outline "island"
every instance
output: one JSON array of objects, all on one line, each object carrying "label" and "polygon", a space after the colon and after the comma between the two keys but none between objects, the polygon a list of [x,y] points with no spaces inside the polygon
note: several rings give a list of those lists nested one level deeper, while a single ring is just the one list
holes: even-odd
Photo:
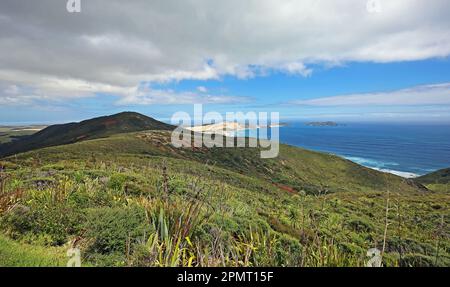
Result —
[{"label": "island", "polygon": [[339,126],[339,124],[335,122],[331,121],[327,121],[323,122],[309,122],[305,124],[308,126]]}]

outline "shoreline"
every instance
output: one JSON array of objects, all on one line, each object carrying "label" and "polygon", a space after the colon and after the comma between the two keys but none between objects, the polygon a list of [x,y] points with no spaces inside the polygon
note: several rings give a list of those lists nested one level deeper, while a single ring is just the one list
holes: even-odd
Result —
[{"label": "shoreline", "polygon": [[409,172],[399,171],[387,169],[383,169],[366,166],[367,167],[378,171],[392,174],[405,178],[410,179],[420,177],[421,175]]},{"label": "shoreline", "polygon": [[382,167],[378,167],[372,166],[369,165],[364,163],[365,162],[371,161],[370,159],[348,156],[343,156],[338,154],[334,154],[340,157],[344,158],[362,166],[375,170],[382,172],[393,174],[401,177],[410,179],[411,178],[416,178],[421,176],[422,175],[418,174],[412,172],[396,170]]},{"label": "shoreline", "polygon": [[[256,130],[260,128],[275,128],[284,127],[286,124],[277,124],[265,126],[246,126],[239,123],[222,122],[222,123],[200,126],[185,127],[186,129],[197,132],[208,134],[214,133],[223,135],[224,136],[238,136],[239,132],[250,130]],[[405,171],[391,169],[389,168],[384,168],[385,164],[391,164],[385,162],[380,164],[380,166],[374,166],[366,163],[375,161],[371,159],[359,157],[342,155],[335,153],[311,148],[311,150],[321,152],[326,152],[351,161],[362,166],[378,171],[392,174],[409,179],[419,177],[421,176],[421,174]],[[38,125],[23,125],[21,126],[0,126],[1,128],[8,129],[12,132],[27,131],[39,131],[46,126]],[[302,145],[293,145],[305,149]]]}]

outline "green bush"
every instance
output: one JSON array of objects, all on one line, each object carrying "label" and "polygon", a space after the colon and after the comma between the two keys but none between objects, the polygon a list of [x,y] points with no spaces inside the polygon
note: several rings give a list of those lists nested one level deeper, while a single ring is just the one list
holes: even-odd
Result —
[{"label": "green bush", "polygon": [[144,192],[141,185],[133,182],[128,182],[130,183],[126,183],[124,189],[126,193],[126,195],[131,196],[139,196],[143,194]]},{"label": "green bush", "polygon": [[416,254],[433,254],[435,251],[435,246],[427,243],[420,243],[414,240],[406,238],[401,238],[395,237],[387,240],[386,249],[387,252],[398,252]]},{"label": "green bush", "polygon": [[279,237],[276,243],[276,249],[275,247],[276,253],[276,265],[293,266],[295,266],[299,264],[302,252],[302,246],[299,241],[288,235],[283,234],[279,236]]},{"label": "green bush", "polygon": [[11,235],[14,237],[20,236],[20,234],[24,234],[31,231],[33,225],[34,219],[31,212],[30,208],[22,205],[18,205],[12,209],[1,217],[1,225],[2,229],[7,231]]},{"label": "green bush", "polygon": [[129,179],[126,175],[117,173],[116,173],[112,175],[111,176],[108,183],[108,187],[115,190],[121,190],[124,188],[125,184]]},{"label": "green bush", "polygon": [[144,237],[151,231],[145,215],[145,211],[141,208],[137,207],[127,207],[123,208],[101,208],[88,210],[87,217],[84,227],[86,231],[85,236],[92,241],[92,243],[89,248],[88,252],[93,253],[108,254],[106,253],[117,252],[125,253],[127,240],[131,244],[140,239],[144,240]]},{"label": "green bush", "polygon": [[346,222],[346,225],[352,230],[356,232],[369,232],[373,231],[373,224],[366,220],[361,218],[355,218],[352,218]]},{"label": "green bush", "polygon": [[100,266],[98,267],[105,266],[118,267],[122,267],[127,265],[127,262],[125,254],[118,252],[110,252],[112,253],[104,254],[94,253],[82,254],[83,258],[83,262],[86,261],[93,265],[94,266]]},{"label": "green bush", "polygon": [[6,214],[2,219],[2,228],[7,230],[8,233],[14,238],[24,239],[37,238],[42,238],[45,234],[46,242],[52,245],[61,245],[67,242],[70,235],[76,235],[79,233],[80,223],[82,220],[82,215],[74,209],[63,206],[56,205],[43,208],[31,208],[23,206],[17,207]]},{"label": "green bush", "polygon": [[421,254],[411,253],[413,254],[407,254],[402,257],[400,261],[400,266],[405,267],[430,267],[435,266],[434,261],[435,263],[435,259],[432,257]]}]

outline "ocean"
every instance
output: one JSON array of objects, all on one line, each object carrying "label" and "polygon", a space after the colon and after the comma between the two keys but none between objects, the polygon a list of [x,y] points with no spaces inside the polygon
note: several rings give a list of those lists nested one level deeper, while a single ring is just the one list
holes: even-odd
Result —
[{"label": "ocean", "polygon": [[337,126],[309,126],[302,122],[288,122],[286,126],[280,128],[280,142],[313,150],[335,154],[365,166],[407,177],[413,177],[425,174],[440,169],[450,167],[450,125],[430,124],[373,124],[351,123],[341,124]]}]

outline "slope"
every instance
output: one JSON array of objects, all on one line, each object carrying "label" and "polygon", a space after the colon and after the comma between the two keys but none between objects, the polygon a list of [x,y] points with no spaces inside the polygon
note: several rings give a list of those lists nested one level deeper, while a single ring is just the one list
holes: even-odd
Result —
[{"label": "slope", "polygon": [[147,130],[168,130],[173,129],[173,126],[163,123],[151,118],[138,113],[130,112],[124,112],[118,114],[91,119],[77,123],[72,123],[50,126],[26,138],[9,143],[0,145],[0,158],[6,156],[44,147],[54,146],[78,142],[84,140],[98,138],[120,133]]}]

